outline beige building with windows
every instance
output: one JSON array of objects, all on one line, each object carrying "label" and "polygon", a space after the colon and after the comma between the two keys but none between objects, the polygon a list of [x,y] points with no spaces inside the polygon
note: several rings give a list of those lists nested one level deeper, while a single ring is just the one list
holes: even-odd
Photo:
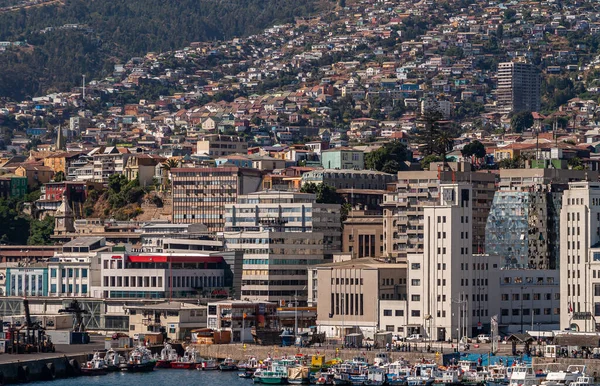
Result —
[{"label": "beige building with windows", "polygon": [[494,198],[496,175],[488,172],[475,172],[471,170],[471,165],[467,163],[449,163],[450,169],[443,172],[440,165],[432,163],[429,171],[407,171],[398,173],[398,181],[395,191],[384,195],[383,209],[384,255],[392,258],[405,259],[409,253],[421,253],[424,249],[424,207],[428,205],[435,205],[440,201],[440,184],[455,182],[467,182],[473,184],[473,220],[472,249],[474,253],[484,253],[485,243],[485,231],[488,214]]},{"label": "beige building with windows", "polygon": [[561,291],[560,306],[561,311],[560,324],[561,329],[570,328],[575,331],[600,332],[600,183],[584,182],[569,183],[569,189],[564,192],[560,220],[560,287]]},{"label": "beige building with windows", "polygon": [[340,262],[320,265],[310,270],[310,281],[314,281],[314,275],[316,275],[317,289],[316,293],[317,299],[313,299],[313,303],[317,303],[317,324],[319,332],[325,333],[329,337],[342,338],[351,332],[361,332],[365,338],[374,338],[374,334],[383,328],[379,323],[380,309],[379,300],[406,300],[406,263],[386,263],[381,260],[370,258],[364,258]]},{"label": "beige building with windows", "polygon": [[247,154],[248,144],[245,139],[237,136],[224,135],[218,134],[210,134],[212,135],[207,135],[197,142],[197,150],[195,154],[209,156],[215,158],[235,154]]},{"label": "beige building with windows", "polygon": [[207,307],[190,303],[176,302],[165,302],[151,305],[123,306],[129,316],[129,332],[130,336],[151,332],[155,333],[160,332],[166,332],[167,338],[175,340],[183,340],[191,337],[191,331],[197,329],[206,328],[207,322]]}]

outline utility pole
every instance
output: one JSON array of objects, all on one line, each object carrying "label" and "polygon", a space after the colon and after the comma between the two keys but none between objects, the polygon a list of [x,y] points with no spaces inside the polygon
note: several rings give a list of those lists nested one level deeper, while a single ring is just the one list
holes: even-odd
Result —
[{"label": "utility pole", "polygon": [[82,76],[82,98],[85,102],[85,80],[86,76],[84,73]]},{"label": "utility pole", "polygon": [[297,314],[298,308],[298,302],[297,291],[296,289],[294,298],[295,302],[295,320],[294,331],[294,335],[295,339],[297,339],[298,331],[298,318]]}]

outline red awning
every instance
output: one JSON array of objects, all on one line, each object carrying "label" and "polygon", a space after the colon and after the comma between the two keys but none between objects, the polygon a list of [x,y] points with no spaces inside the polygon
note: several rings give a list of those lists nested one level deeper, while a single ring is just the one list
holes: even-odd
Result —
[{"label": "red awning", "polygon": [[129,261],[135,263],[163,263],[167,262],[180,263],[219,263],[223,261],[223,258],[220,256],[167,256],[163,255],[147,256],[143,256],[128,256]]}]

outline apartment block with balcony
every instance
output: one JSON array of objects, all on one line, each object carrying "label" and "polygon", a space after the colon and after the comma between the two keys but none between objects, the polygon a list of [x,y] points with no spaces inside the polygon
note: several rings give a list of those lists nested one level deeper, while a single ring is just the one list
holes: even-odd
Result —
[{"label": "apartment block with balcony", "polygon": [[442,170],[440,165],[433,163],[429,171],[415,171],[399,172],[395,191],[385,194],[383,203],[384,255],[392,258],[403,259],[410,253],[422,253],[424,246],[424,219],[423,206],[435,204],[439,201],[440,184],[455,182],[467,182],[473,184],[473,221],[472,248],[475,253],[483,253],[485,246],[485,230],[488,214],[494,197],[496,176],[492,173],[471,171],[470,163],[449,163],[450,170]]},{"label": "apartment block with balcony", "polygon": [[93,180],[97,182],[107,183],[110,176],[116,174],[124,174],[126,164],[128,159],[131,155],[127,148],[113,147],[107,147],[103,151],[99,151],[92,156],[93,160]]},{"label": "apartment block with balcony", "polygon": [[179,168],[171,170],[173,189],[173,215],[172,219],[174,223],[201,223],[207,226],[208,232],[223,232],[225,224],[225,206],[236,202],[238,196],[254,192],[260,189],[263,174],[258,170],[233,167],[208,167],[206,168]]}]

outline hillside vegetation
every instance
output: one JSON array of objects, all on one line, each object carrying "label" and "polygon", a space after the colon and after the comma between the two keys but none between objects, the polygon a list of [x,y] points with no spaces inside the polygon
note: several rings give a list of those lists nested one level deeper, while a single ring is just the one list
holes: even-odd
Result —
[{"label": "hillside vegetation", "polygon": [[[224,39],[257,33],[270,25],[293,21],[293,17],[314,14],[317,10],[317,0],[299,2],[294,0],[181,0],[175,1],[153,0],[66,0],[64,5],[51,5],[0,14],[0,41],[27,41],[34,49],[12,49],[0,54],[0,96],[8,96],[16,99],[79,84],[83,73],[90,79],[111,73],[114,62],[121,62],[133,56],[182,48],[191,42]],[[67,24],[86,25],[81,29],[60,29]],[[43,33],[49,26],[55,29]]]}]

